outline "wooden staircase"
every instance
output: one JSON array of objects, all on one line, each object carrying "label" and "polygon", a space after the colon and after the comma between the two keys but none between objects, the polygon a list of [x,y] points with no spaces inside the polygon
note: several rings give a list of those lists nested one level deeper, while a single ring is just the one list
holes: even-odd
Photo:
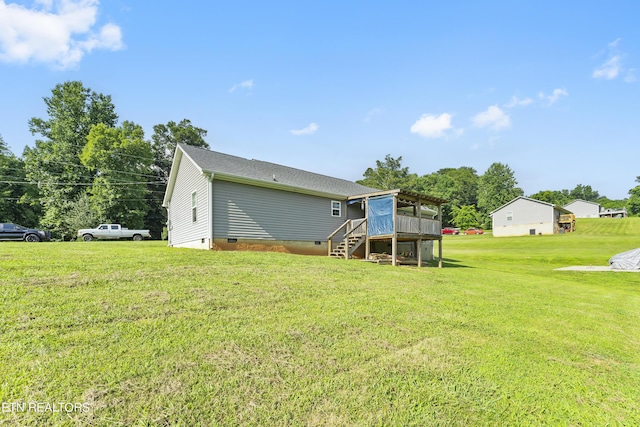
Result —
[{"label": "wooden staircase", "polygon": [[[348,220],[335,230],[332,234],[328,236],[328,253],[329,257],[347,259],[351,258],[353,254],[366,240],[367,229],[366,227],[367,221],[364,217],[363,219]],[[335,248],[333,240],[336,235],[342,236],[335,246]],[[338,233],[344,230],[344,232],[339,234]]]},{"label": "wooden staircase", "polygon": [[350,258],[357,249],[365,242],[366,238],[365,236],[352,236],[354,235],[348,237],[345,241],[340,242],[329,254],[330,257],[341,258]]}]

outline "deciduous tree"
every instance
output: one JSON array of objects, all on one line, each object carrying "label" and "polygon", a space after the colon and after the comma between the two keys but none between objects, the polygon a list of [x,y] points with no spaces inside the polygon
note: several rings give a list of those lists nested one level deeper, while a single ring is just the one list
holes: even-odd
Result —
[{"label": "deciduous tree", "polygon": [[26,183],[26,174],[24,168],[24,163],[9,150],[1,135],[0,136],[0,221],[14,222],[22,225],[34,227],[38,224],[39,207],[39,203],[32,203],[33,191],[34,187]]},{"label": "deciduous tree", "polygon": [[573,199],[579,199],[587,201],[591,201],[595,202],[600,196],[597,191],[593,190],[591,186],[587,185],[578,184],[574,189],[570,191],[570,197]]},{"label": "deciduous tree", "polygon": [[369,168],[363,173],[364,179],[357,181],[357,183],[382,190],[401,189],[405,189],[411,185],[411,181],[415,179],[415,175],[409,175],[409,167],[402,167],[402,155],[396,159],[387,154],[384,161],[376,160],[376,168]]},{"label": "deciduous tree", "polygon": [[126,121],[120,127],[112,128],[100,123],[93,126],[87,138],[87,143],[83,149],[80,158],[83,165],[92,172],[92,185],[89,189],[91,204],[101,221],[120,223],[130,228],[144,228],[144,218],[149,206],[148,185],[156,179],[151,173],[152,156],[150,143],[145,141],[143,129],[134,123]]},{"label": "deciduous tree", "polygon": [[500,163],[493,163],[480,178],[478,196],[478,209],[481,215],[481,222],[483,227],[489,228],[491,224],[489,213],[515,198],[524,194],[523,190],[517,186],[517,182],[514,173],[508,165]]},{"label": "deciduous tree", "polygon": [[[630,197],[627,201],[627,205],[626,206],[627,210],[630,215],[640,215],[640,185],[639,185],[629,190]],[[640,175],[636,179],[636,183],[640,183]]]},{"label": "deciduous tree", "polygon": [[452,223],[457,227],[463,230],[472,227],[479,227],[479,218],[475,206],[470,205],[459,206],[453,206],[452,211],[453,216]]},{"label": "deciduous tree", "polygon": [[569,194],[568,190],[565,189],[560,191],[556,190],[546,190],[530,195],[529,197],[536,200],[542,201],[560,206],[564,206],[574,200]]},{"label": "deciduous tree", "polygon": [[59,237],[72,237],[76,231],[64,227],[64,219],[71,202],[79,197],[91,183],[91,173],[81,163],[79,157],[86,143],[86,138],[94,125],[101,124],[107,127],[114,127],[118,119],[110,96],[97,93],[85,87],[78,81],[70,81],[57,85],[52,91],[52,96],[44,98],[48,118],[32,118],[29,122],[29,128],[33,135],[40,134],[43,138],[36,141],[34,148],[26,147],[23,156],[28,180],[37,185],[39,197],[43,208],[42,225],[50,229]]}]

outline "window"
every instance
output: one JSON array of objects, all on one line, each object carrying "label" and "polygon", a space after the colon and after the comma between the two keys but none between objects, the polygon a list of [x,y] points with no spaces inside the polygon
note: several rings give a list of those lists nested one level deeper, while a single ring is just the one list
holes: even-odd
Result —
[{"label": "window", "polygon": [[192,222],[197,222],[197,194],[198,193],[194,192],[192,194]]},{"label": "window", "polygon": [[510,211],[506,213],[506,219],[508,222],[513,220],[513,213],[514,212]]},{"label": "window", "polygon": [[114,230],[118,230],[118,225],[111,225],[111,229]]},{"label": "window", "polygon": [[341,217],[342,203],[339,201],[331,201],[331,215],[334,217]]}]

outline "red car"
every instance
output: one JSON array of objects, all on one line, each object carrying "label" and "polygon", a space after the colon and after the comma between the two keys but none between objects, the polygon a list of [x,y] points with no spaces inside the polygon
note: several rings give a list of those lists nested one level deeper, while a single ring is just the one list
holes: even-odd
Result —
[{"label": "red car", "polygon": [[451,227],[446,227],[442,229],[442,234],[445,235],[447,234],[452,235],[457,235],[460,233],[459,230]]},{"label": "red car", "polygon": [[484,233],[483,230],[478,228],[473,227],[468,229],[463,233],[467,235],[478,234],[482,234]]}]

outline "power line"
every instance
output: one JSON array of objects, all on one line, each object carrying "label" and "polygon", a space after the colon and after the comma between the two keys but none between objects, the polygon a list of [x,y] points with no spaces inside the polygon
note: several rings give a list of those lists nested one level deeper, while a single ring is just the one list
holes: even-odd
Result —
[{"label": "power line", "polygon": [[[129,154],[116,152],[115,154],[128,157],[139,159],[151,160],[154,161],[156,157],[151,157],[137,156]],[[67,142],[62,144],[77,148],[83,148],[87,145],[85,144],[83,145]],[[60,144],[59,142],[51,141],[52,140],[49,140],[45,141],[41,141],[44,142],[55,144]]]},{"label": "power line", "polygon": [[[108,184],[113,185],[140,185],[159,184],[163,184],[163,182],[157,181],[152,182],[108,182]],[[59,182],[46,182],[46,184],[50,185],[87,186],[92,186],[96,183],[81,183]],[[20,184],[39,185],[39,183],[30,182],[24,181],[16,181],[0,180],[0,183],[13,184]]]},{"label": "power line", "polygon": [[[153,201],[157,199],[149,198],[128,198],[126,199],[115,199],[116,202],[127,201]],[[0,197],[0,200],[13,201],[17,201],[21,200],[21,198],[9,197]]]},{"label": "power line", "polygon": [[[110,172],[114,172],[131,175],[135,175],[154,178],[158,178],[156,175],[144,174],[136,172],[132,172],[122,171],[110,169],[105,169],[97,168],[101,171]],[[55,164],[59,164],[88,169],[90,169],[85,166],[68,162],[46,160],[42,163]]]}]

